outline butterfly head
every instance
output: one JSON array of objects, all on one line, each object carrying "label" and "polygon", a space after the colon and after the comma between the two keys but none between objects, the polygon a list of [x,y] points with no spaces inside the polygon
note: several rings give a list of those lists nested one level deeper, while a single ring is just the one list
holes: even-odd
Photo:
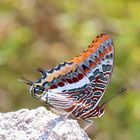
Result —
[{"label": "butterfly head", "polygon": [[43,77],[45,77],[46,74],[44,70],[40,69],[37,69],[38,71],[42,73],[42,77],[38,80],[34,82],[26,79],[22,77],[21,77],[20,81],[25,83],[31,86],[30,89],[30,94],[37,99],[39,99],[40,101],[40,99],[44,101],[46,101],[46,99],[43,99],[45,95],[45,98],[47,98],[47,89],[42,85],[42,81]]},{"label": "butterfly head", "polygon": [[44,87],[35,83],[35,84],[31,86],[30,91],[31,95],[38,99],[39,99],[45,94],[45,90]]}]

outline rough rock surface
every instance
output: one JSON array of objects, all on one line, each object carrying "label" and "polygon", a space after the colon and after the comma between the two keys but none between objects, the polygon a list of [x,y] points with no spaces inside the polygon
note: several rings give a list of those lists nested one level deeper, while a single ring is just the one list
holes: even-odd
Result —
[{"label": "rough rock surface", "polygon": [[76,120],[68,119],[67,119],[64,121],[63,117],[61,117],[55,114],[50,111],[48,111],[43,107],[38,107],[40,108],[30,110],[28,109],[22,109],[15,112],[1,113],[0,114],[0,140],[89,140],[88,136],[87,135],[79,126]]}]

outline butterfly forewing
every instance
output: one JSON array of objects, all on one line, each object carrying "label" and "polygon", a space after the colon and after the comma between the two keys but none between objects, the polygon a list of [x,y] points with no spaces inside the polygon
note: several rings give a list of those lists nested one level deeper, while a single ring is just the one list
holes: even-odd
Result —
[{"label": "butterfly forewing", "polygon": [[[84,53],[82,53],[80,57],[81,57],[82,61],[79,62],[74,59],[79,66],[82,70],[88,79],[89,79],[90,83],[87,89],[89,92],[88,96],[85,99],[86,102],[86,99],[90,100],[90,102],[95,108],[97,104],[98,104],[104,93],[106,89],[110,79],[112,72],[113,68],[114,54],[114,49],[112,40],[110,36],[111,35],[107,35],[103,34],[94,39],[97,40],[92,42],[91,44]],[[89,102],[87,102],[85,103],[89,104]]]}]

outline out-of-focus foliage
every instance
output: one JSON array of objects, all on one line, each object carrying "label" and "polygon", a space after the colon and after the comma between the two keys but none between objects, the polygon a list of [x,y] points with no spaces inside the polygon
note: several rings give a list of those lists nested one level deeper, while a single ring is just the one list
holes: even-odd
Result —
[{"label": "out-of-focus foliage", "polygon": [[21,75],[34,80],[40,76],[36,70],[37,67],[41,67],[45,69],[49,69],[59,63],[69,59],[78,54],[86,48],[95,36],[103,32],[110,33],[114,39],[115,49],[115,63],[113,75],[111,82],[106,93],[106,98],[113,95],[118,89],[124,85],[126,85],[128,89],[126,96],[121,96],[111,101],[106,108],[106,114],[101,118],[94,120],[94,124],[88,131],[89,135],[95,140],[140,140],[140,1],[138,0],[60,0],[0,0],[0,110],[5,112],[15,110],[22,108],[34,108],[41,105],[44,105],[30,96],[28,88],[25,84],[19,82],[18,79]]}]

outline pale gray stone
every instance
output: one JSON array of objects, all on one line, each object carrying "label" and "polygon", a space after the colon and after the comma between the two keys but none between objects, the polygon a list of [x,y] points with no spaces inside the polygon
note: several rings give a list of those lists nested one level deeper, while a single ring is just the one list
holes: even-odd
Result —
[{"label": "pale gray stone", "polygon": [[0,140],[90,140],[87,135],[85,131],[82,129],[80,127],[76,120],[70,119],[68,119],[64,120],[64,118],[51,112],[52,111],[48,111],[43,107],[38,107],[40,108],[30,110],[28,109],[21,109],[17,111],[13,112],[4,113],[0,113]]}]

